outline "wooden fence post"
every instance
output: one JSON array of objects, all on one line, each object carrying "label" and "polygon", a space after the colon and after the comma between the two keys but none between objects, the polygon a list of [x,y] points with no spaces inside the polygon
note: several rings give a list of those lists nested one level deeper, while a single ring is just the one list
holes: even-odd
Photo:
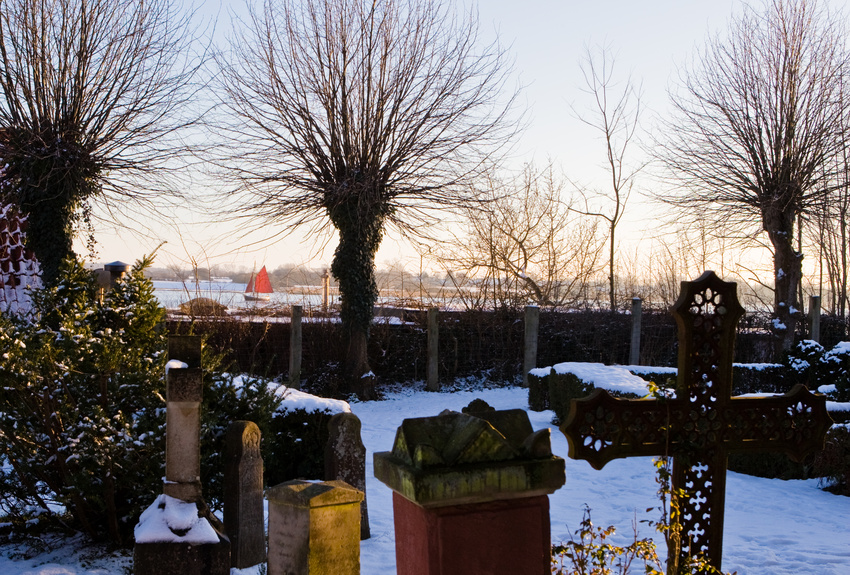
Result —
[{"label": "wooden fence post", "polygon": [[524,350],[523,373],[522,383],[525,388],[529,387],[528,376],[529,371],[537,367],[537,359],[538,337],[540,309],[535,305],[527,305],[525,309],[524,336]]}]

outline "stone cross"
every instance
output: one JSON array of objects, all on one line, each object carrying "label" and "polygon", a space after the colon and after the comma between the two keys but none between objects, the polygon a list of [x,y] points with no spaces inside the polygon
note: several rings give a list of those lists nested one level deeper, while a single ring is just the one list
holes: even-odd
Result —
[{"label": "stone cross", "polygon": [[675,399],[653,400],[619,400],[600,388],[588,397],[573,401],[569,417],[561,429],[568,438],[570,458],[587,460],[594,468],[600,469],[611,459],[633,456],[674,456],[672,490],[684,490],[685,496],[680,503],[682,529],[680,541],[670,543],[667,572],[675,572],[684,559],[702,552],[710,564],[719,570],[721,566],[727,456],[731,452],[783,451],[796,460],[823,447],[825,434],[831,424],[823,395],[815,395],[799,384],[783,396],[759,398],[732,398],[732,365],[736,323],[744,311],[737,300],[736,284],[723,281],[708,270],[694,282],[682,282],[682,292],[673,309],[679,328],[678,380]]},{"label": "stone cross", "polygon": [[263,462],[260,450],[261,431],[255,423],[248,421],[235,421],[228,426],[226,437],[226,457],[224,475],[224,524],[226,532],[231,541],[231,566],[237,569],[244,569],[266,561],[263,493]]},{"label": "stone cross", "polygon": [[200,336],[170,336],[168,342],[168,352],[169,362],[166,375],[166,470],[163,493],[187,502],[201,502],[200,463],[200,410],[202,395],[201,340]]}]

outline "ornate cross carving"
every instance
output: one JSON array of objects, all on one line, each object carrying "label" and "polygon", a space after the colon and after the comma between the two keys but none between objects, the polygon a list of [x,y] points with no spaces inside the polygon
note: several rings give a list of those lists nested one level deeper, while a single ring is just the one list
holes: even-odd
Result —
[{"label": "ornate cross carving", "polygon": [[612,459],[634,456],[674,456],[672,488],[685,490],[687,496],[680,503],[682,522],[682,540],[677,548],[670,548],[668,565],[680,565],[680,559],[703,552],[711,565],[720,570],[721,562],[727,457],[729,452],[783,451],[799,462],[807,453],[822,449],[825,435],[831,423],[823,396],[813,394],[801,384],[782,396],[759,398],[732,398],[732,365],[736,324],[744,311],[737,299],[735,283],[725,282],[709,270],[694,282],[682,282],[682,291],[673,310],[679,329],[678,379],[675,400],[624,400],[615,398],[599,388],[586,398],[573,400],[569,417],[561,429],[568,439],[570,458],[587,460],[594,468],[600,469]]}]

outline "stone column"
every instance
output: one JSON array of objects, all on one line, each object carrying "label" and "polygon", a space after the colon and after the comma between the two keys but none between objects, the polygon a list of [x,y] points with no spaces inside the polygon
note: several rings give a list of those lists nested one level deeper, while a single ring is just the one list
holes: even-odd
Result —
[{"label": "stone column", "polygon": [[439,374],[439,333],[438,312],[438,308],[429,308],[427,314],[427,354],[426,377],[426,389],[429,391],[440,391]]},{"label": "stone column", "polygon": [[255,423],[248,421],[237,421],[230,424],[227,430],[226,440],[224,480],[224,526],[231,543],[231,568],[244,569],[265,562],[266,556],[263,495],[263,462],[260,450],[261,432]]},{"label": "stone column", "polygon": [[809,311],[811,320],[811,328],[810,339],[819,343],[820,337],[820,326],[821,304],[821,297],[812,295],[810,299]]},{"label": "stone column", "polygon": [[301,377],[302,345],[302,306],[298,305],[292,305],[290,341],[289,370],[289,387],[293,389],[300,389]]},{"label": "stone column", "polygon": [[531,370],[536,368],[538,341],[539,319],[540,311],[539,307],[535,305],[525,306],[524,339],[523,383],[523,387],[528,388],[529,384],[528,374]]},{"label": "stone column", "polygon": [[196,502],[201,500],[200,468],[200,407],[202,398],[201,341],[200,336],[171,336],[168,343],[169,349],[169,361],[166,368],[166,469],[163,493],[186,502]]},{"label": "stone column", "polygon": [[94,274],[98,285],[97,290],[97,297],[102,302],[106,292],[112,289],[129,269],[130,265],[120,261],[116,261],[104,265],[103,270],[94,270]]},{"label": "stone column", "polygon": [[269,530],[268,575],[360,575],[360,504],[364,494],[341,481],[332,481],[316,483],[298,480],[292,480],[268,489],[266,496],[269,502]]},{"label": "stone column", "polygon": [[630,365],[640,365],[640,350],[641,330],[642,300],[638,297],[632,298],[632,323],[631,340],[629,361]]},{"label": "stone column", "polygon": [[230,541],[224,534],[224,526],[211,512],[201,496],[200,471],[200,409],[202,382],[201,355],[201,338],[197,336],[170,336],[168,342],[168,363],[166,367],[166,471],[163,493],[142,514],[134,532],[135,539],[133,568],[135,575],[228,575],[231,567]]},{"label": "stone column", "polygon": [[328,270],[325,271],[322,277],[322,311],[327,312],[329,305],[330,278]]},{"label": "stone column", "polygon": [[548,575],[550,571],[551,544],[548,495],[565,483],[565,460],[551,455],[549,428],[534,432],[524,410],[480,411],[472,409],[474,413],[445,412],[439,416],[404,420],[397,433],[393,451],[374,454],[374,475],[393,490],[397,575],[468,575],[474,573],[493,575]]}]

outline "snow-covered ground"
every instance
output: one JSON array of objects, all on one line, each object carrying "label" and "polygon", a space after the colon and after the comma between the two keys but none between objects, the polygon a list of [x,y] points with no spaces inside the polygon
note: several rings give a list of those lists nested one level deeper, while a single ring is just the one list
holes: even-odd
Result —
[{"label": "snow-covered ground", "polygon": [[[819,489],[816,481],[783,481],[751,477],[730,472],[727,480],[726,513],[723,569],[743,575],[782,575],[789,574],[845,575],[850,573],[850,498],[832,495]],[[477,396],[499,409],[527,407],[527,389],[509,388],[448,393],[406,392],[390,393],[385,401],[354,403],[350,406],[363,422],[363,439],[369,452],[367,463],[367,490],[372,538],[361,543],[361,574],[366,575],[389,575],[395,572],[395,559],[391,491],[372,476],[372,452],[391,450],[396,430],[404,418],[434,415],[447,408],[459,411]],[[658,519],[658,513],[644,511],[658,505],[653,464],[648,458],[611,461],[602,471],[595,471],[586,462],[566,460],[566,485],[550,497],[553,541],[563,540],[579,526],[584,503],[591,507],[594,524],[604,526],[614,524],[625,541],[634,520]],[[122,575],[131,563],[127,557],[96,561],[89,554],[76,552],[74,545],[60,545],[54,550],[28,559],[8,557],[15,551],[9,547],[0,547],[0,575]],[[566,458],[567,444],[563,435],[551,425],[552,412],[529,413],[534,428],[552,427],[553,452]],[[651,527],[639,523],[640,536],[655,536]],[[659,555],[666,555],[662,543]],[[243,575],[257,570],[244,570]]]}]

